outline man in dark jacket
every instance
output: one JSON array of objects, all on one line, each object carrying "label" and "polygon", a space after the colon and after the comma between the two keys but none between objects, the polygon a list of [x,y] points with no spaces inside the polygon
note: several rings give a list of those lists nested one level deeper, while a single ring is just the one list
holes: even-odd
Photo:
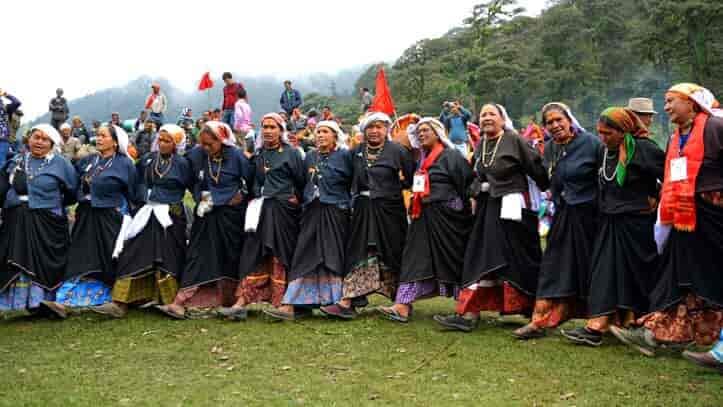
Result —
[{"label": "man in dark jacket", "polygon": [[135,139],[135,144],[138,155],[138,157],[142,157],[150,151],[153,141],[155,137],[155,123],[152,119],[147,119],[144,124],[144,129],[137,133]]},{"label": "man in dark jacket", "polygon": [[51,113],[51,125],[55,128],[59,130],[60,125],[66,121],[69,115],[69,111],[66,100],[63,96],[64,91],[60,87],[56,91],[56,97],[52,99],[49,104],[49,110]]},{"label": "man in dark jacket", "polygon": [[285,89],[281,96],[280,101],[281,108],[290,116],[295,108],[300,108],[303,102],[302,97],[299,91],[292,88],[292,83],[288,80],[284,82]]}]

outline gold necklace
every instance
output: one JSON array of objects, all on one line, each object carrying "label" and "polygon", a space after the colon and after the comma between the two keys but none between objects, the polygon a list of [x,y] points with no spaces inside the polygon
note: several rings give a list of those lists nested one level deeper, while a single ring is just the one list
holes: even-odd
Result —
[{"label": "gold necklace", "polygon": [[497,137],[497,141],[493,150],[491,153],[491,157],[489,162],[485,162],[485,157],[488,155],[487,150],[487,144],[488,138],[486,137],[483,138],[482,154],[481,159],[481,163],[484,168],[487,168],[493,165],[496,155],[498,149],[504,135],[504,131],[500,136]]},{"label": "gold necklace", "polygon": [[[217,184],[219,184],[221,173],[223,158],[211,158],[210,155],[207,162],[208,162],[209,175],[213,181]],[[212,164],[211,166],[211,161],[213,161],[217,163],[218,167],[216,174],[213,173]]]}]

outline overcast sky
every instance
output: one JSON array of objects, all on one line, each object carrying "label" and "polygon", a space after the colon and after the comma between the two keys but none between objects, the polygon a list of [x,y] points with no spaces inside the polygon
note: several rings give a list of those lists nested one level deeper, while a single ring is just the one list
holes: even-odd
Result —
[{"label": "overcast sky", "polygon": [[[46,112],[49,100],[58,86],[64,88],[68,99],[80,97],[97,90],[121,85],[141,75],[166,77],[183,90],[191,91],[204,71],[210,71],[216,78],[225,70],[247,75],[301,75],[314,72],[328,72],[379,61],[393,61],[409,46],[419,39],[437,37],[461,23],[479,0],[420,1],[362,0],[334,1],[330,0],[200,1],[196,0],[156,1],[151,0],[79,1],[11,0],[0,3],[5,52],[0,70],[0,87],[21,99],[27,119]],[[529,13],[536,14],[544,6],[545,0],[521,0]]]}]

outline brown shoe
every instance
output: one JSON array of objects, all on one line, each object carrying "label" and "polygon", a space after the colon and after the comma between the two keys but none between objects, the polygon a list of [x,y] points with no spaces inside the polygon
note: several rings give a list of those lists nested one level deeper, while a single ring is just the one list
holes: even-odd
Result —
[{"label": "brown shoe", "polygon": [[66,308],[61,304],[51,301],[41,301],[39,308],[49,311],[53,315],[55,315],[62,319],[66,319],[68,316]]},{"label": "brown shoe", "polygon": [[125,317],[127,313],[127,309],[113,302],[109,302],[101,305],[92,307],[90,308],[92,311],[100,314],[109,316],[113,318],[121,318]]},{"label": "brown shoe", "polygon": [[718,370],[719,373],[723,374],[723,362],[719,361],[712,356],[709,352],[698,352],[684,351],[682,354],[683,357],[689,361],[694,363],[702,367]]},{"label": "brown shoe", "polygon": [[539,328],[534,325],[530,323],[521,328],[518,329],[512,332],[512,335],[518,339],[523,340],[537,339],[546,336],[546,332],[544,328]]}]

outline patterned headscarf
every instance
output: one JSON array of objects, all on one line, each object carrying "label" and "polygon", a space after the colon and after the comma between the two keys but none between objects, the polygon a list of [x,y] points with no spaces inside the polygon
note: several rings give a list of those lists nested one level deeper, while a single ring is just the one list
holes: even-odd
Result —
[{"label": "patterned headscarf", "polygon": [[176,147],[176,152],[180,153],[186,150],[186,134],[184,130],[179,126],[172,124],[166,124],[161,127],[152,144],[151,151],[155,152],[159,150],[159,138],[161,133],[164,132],[168,133],[171,136]]},{"label": "patterned headscarf", "polygon": [[719,117],[723,117],[723,109],[720,108],[720,104],[710,90],[696,84],[690,83],[682,83],[673,86],[666,92],[681,95],[693,101],[704,111],[711,115]]},{"label": "patterned headscarf", "polygon": [[624,133],[624,138],[619,148],[618,161],[616,173],[616,180],[619,185],[623,187],[627,172],[627,166],[632,159],[635,153],[635,143],[634,138],[648,138],[648,131],[637,115],[631,109],[620,107],[610,107],[602,112],[600,116],[599,121],[615,129]]},{"label": "patterned headscarf", "polygon": [[225,123],[218,121],[209,121],[205,123],[205,126],[209,127],[217,138],[226,146],[235,146],[235,142],[231,128]]}]

